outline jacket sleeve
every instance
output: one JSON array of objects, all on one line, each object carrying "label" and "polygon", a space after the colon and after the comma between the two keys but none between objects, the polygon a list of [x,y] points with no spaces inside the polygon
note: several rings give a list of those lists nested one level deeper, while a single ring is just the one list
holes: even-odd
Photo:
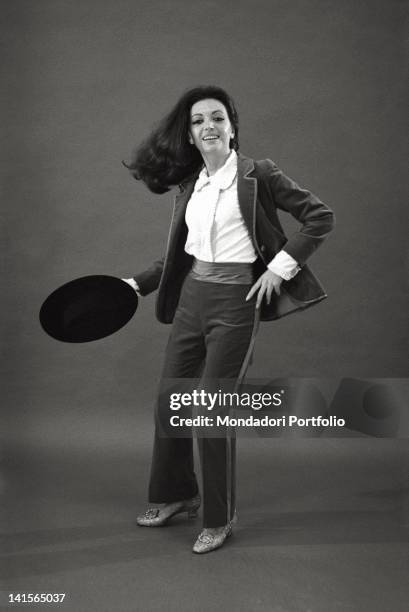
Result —
[{"label": "jacket sleeve", "polygon": [[141,295],[144,296],[154,291],[158,288],[162,274],[163,270],[165,257],[163,257],[153,262],[153,263],[148,269],[141,273],[133,277],[138,285]]},{"label": "jacket sleeve", "polygon": [[302,224],[299,230],[293,234],[283,246],[283,250],[291,256],[302,266],[321,244],[333,228],[335,223],[335,216],[331,209],[316,196],[309,191],[300,187],[297,183],[287,176],[270,160],[265,160],[263,169],[267,171],[268,186],[271,199],[279,209],[286,211]]}]

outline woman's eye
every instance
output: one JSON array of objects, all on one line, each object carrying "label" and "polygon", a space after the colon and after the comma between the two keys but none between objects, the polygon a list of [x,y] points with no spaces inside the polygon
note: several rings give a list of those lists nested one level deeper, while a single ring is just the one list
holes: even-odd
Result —
[{"label": "woman's eye", "polygon": [[192,121],[192,125],[196,125],[202,122],[202,120],[201,119],[197,119]]},{"label": "woman's eye", "polygon": [[220,122],[220,121],[224,121],[224,117],[215,117],[215,121]]}]

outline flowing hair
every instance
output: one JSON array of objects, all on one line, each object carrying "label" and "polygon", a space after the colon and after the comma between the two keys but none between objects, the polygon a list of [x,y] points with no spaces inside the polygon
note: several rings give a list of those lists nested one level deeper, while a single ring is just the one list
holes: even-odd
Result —
[{"label": "flowing hair", "polygon": [[130,170],[133,177],[137,180],[142,180],[152,192],[160,194],[168,191],[171,187],[179,184],[199,170],[203,164],[203,158],[195,146],[189,143],[188,136],[190,125],[190,112],[193,105],[197,102],[204,99],[215,99],[221,102],[225,107],[234,131],[234,135],[229,146],[237,151],[239,146],[238,135],[238,114],[233,100],[222,88],[215,86],[199,86],[185,92],[169,113],[159,122],[157,126],[135,151],[129,163],[122,162]]}]

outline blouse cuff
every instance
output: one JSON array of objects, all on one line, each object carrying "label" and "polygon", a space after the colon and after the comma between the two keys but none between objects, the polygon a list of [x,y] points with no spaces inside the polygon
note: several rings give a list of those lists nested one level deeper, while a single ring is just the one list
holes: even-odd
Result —
[{"label": "blouse cuff", "polygon": [[296,260],[290,255],[283,250],[281,250],[273,259],[268,265],[267,268],[285,280],[289,280],[293,278],[298,272],[301,269]]}]

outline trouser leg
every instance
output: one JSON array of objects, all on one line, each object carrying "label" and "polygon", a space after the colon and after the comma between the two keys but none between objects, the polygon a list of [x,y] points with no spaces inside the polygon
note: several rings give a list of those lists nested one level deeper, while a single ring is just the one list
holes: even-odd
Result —
[{"label": "trouser leg", "polygon": [[[212,385],[217,379],[230,378],[237,379],[248,350],[255,323],[255,315],[254,302],[245,304],[245,297],[249,287],[237,286],[224,286],[209,295],[207,311],[206,348],[207,353],[201,386]],[[203,527],[216,527],[224,525],[233,518],[235,508],[236,486],[236,441],[234,429],[228,428],[225,437],[207,437],[199,438],[199,448],[202,468],[203,486]]]},{"label": "trouser leg", "polygon": [[[155,429],[154,442],[149,489],[149,501],[156,503],[168,503],[194,497],[199,492],[193,462],[193,438],[173,438],[164,432],[160,422],[161,416],[168,415],[169,405],[162,410],[159,404],[161,396],[159,391],[158,404],[155,415]],[[200,327],[200,319],[194,307],[194,302],[188,290],[182,293],[181,302],[175,317],[166,350],[160,386],[160,391],[165,380],[186,378],[191,379],[198,375],[205,357],[205,349],[204,340]]]}]

